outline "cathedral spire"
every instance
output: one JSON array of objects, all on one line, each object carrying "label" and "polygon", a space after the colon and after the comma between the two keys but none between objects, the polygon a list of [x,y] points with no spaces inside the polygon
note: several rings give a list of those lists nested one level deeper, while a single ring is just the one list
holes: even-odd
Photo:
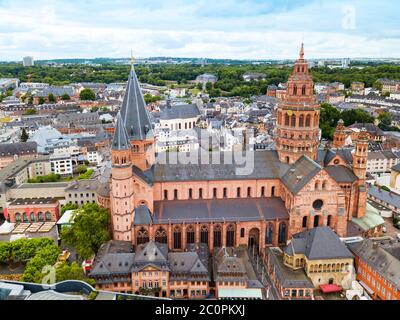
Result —
[{"label": "cathedral spire", "polygon": [[112,144],[112,149],[115,150],[129,150],[130,147],[129,144],[128,136],[123,122],[120,112],[119,112],[117,116],[117,120],[115,130],[114,136]]},{"label": "cathedral spire", "polygon": [[121,115],[130,140],[142,141],[153,137],[153,133],[150,119],[137,77],[134,67],[134,60],[132,57],[131,64],[131,69],[123,102],[121,108]]},{"label": "cathedral spire", "polygon": [[300,60],[304,60],[304,54],[305,56],[304,51],[304,43],[301,44],[300,56]]}]

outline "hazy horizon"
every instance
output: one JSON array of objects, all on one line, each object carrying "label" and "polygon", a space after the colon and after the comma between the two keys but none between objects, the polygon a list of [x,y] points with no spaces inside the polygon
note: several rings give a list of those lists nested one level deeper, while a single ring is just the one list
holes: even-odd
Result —
[{"label": "hazy horizon", "polygon": [[21,61],[23,56],[33,56],[36,60],[112,58],[128,56],[132,49],[135,57],[167,57],[248,60],[291,60],[296,58],[301,42],[305,42],[306,58],[310,59],[347,58],[358,59],[362,57],[376,59],[400,56],[400,25],[398,3],[394,0],[379,2],[368,0],[226,0],[218,2],[207,0],[188,1],[182,0],[171,0],[167,2],[160,0],[115,0],[111,3],[104,0],[88,0],[84,1],[70,0],[32,0],[28,3],[20,0],[0,0],[0,61]]}]

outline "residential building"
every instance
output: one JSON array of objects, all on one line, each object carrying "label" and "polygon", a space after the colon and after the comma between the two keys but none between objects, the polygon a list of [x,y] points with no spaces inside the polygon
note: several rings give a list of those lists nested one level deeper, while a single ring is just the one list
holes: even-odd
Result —
[{"label": "residential building", "polygon": [[37,155],[37,146],[36,142],[28,142],[24,143],[2,144],[0,144],[0,170],[1,170],[19,158],[35,158]]},{"label": "residential building", "polygon": [[91,180],[78,180],[71,183],[65,190],[65,202],[67,203],[76,204],[80,206],[90,203],[96,203],[97,196],[96,194],[98,186],[98,180],[95,179]]},{"label": "residential building", "polygon": [[368,190],[369,193],[367,198],[389,209],[394,213],[398,215],[400,214],[400,195],[397,194],[393,192],[389,192],[379,187],[371,185],[369,185]]},{"label": "residential building", "polygon": [[[350,244],[348,246],[355,256],[355,262],[357,273],[357,279],[367,292],[371,295],[374,300],[400,300],[400,263],[399,256],[394,255],[393,253],[386,249],[377,242],[367,239],[366,239],[361,242]],[[400,249],[397,244],[396,253]]]},{"label": "residential building", "polygon": [[60,155],[54,155],[50,156],[50,160],[52,173],[57,174],[64,176],[73,174],[73,165],[71,157],[69,154],[62,154]]},{"label": "residential building", "polygon": [[353,93],[354,94],[364,95],[365,91],[365,83],[361,82],[352,82],[351,86],[351,90]]},{"label": "residential building", "polygon": [[367,172],[372,174],[376,174],[389,173],[393,167],[399,163],[400,159],[391,151],[371,151],[373,152],[369,152],[368,156],[367,167]]}]

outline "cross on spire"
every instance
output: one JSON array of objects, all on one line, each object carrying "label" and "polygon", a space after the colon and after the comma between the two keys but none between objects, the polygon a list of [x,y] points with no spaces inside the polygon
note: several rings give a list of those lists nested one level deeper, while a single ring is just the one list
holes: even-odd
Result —
[{"label": "cross on spire", "polygon": [[301,46],[300,55],[300,59],[303,60],[304,60],[304,42],[302,42]]}]

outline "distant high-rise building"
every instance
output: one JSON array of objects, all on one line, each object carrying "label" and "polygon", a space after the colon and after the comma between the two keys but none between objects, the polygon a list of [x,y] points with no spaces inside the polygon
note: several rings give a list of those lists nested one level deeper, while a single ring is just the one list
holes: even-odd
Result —
[{"label": "distant high-rise building", "polygon": [[25,67],[29,67],[34,66],[34,58],[31,56],[25,56],[27,57],[23,57],[23,66]]},{"label": "distant high-rise building", "polygon": [[343,58],[342,61],[342,68],[345,69],[349,68],[350,67],[351,59],[349,58]]}]

